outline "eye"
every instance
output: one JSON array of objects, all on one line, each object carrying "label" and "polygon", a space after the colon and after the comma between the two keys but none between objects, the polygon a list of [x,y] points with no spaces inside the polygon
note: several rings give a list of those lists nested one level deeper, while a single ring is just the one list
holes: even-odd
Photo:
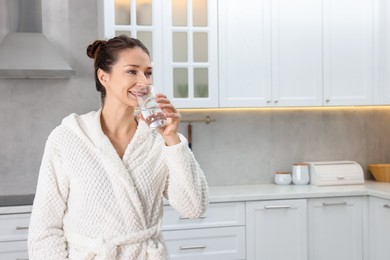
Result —
[{"label": "eye", "polygon": [[152,73],[153,75],[152,71],[147,71],[146,73],[145,71],[145,76],[148,78],[152,77]]},{"label": "eye", "polygon": [[128,74],[137,75],[137,71],[135,70],[130,70],[127,72]]}]

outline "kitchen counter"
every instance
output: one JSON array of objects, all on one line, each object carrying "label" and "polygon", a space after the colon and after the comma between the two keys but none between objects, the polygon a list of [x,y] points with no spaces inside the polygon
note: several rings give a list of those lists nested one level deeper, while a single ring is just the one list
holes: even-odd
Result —
[{"label": "kitchen counter", "polygon": [[367,181],[362,185],[319,186],[309,185],[287,185],[263,184],[224,186],[210,186],[210,202],[248,201],[259,200],[295,199],[304,198],[334,197],[349,196],[363,196],[368,195],[386,199],[390,199],[390,183],[377,182],[373,181]]},{"label": "kitchen counter", "polygon": [[33,202],[35,195],[33,194],[29,194],[27,195],[4,195],[0,196],[0,214],[10,214],[23,213],[27,213],[31,212]]},{"label": "kitchen counter", "polygon": [[[310,185],[287,185],[263,184],[243,185],[221,186],[210,186],[210,202],[250,201],[259,200],[297,199],[304,198],[334,197],[349,196],[364,196],[368,195],[390,200],[390,183],[377,182],[373,181],[367,181],[362,185],[323,186],[322,187]],[[31,210],[31,206],[35,195],[19,195],[17,196],[0,196],[0,214],[4,214],[11,210],[14,212],[15,208],[21,209],[22,211]],[[167,205],[168,203],[165,199],[163,204]],[[25,207],[19,207],[25,205]]]},{"label": "kitchen counter", "polygon": [[35,195],[33,194],[30,194],[26,195],[12,195],[0,196],[0,207],[14,206],[31,205],[32,205],[34,198]]}]

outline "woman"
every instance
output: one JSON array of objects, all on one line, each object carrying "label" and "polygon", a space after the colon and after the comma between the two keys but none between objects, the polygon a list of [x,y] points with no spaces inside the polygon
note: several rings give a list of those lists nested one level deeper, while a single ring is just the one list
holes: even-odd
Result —
[{"label": "woman", "polygon": [[139,86],[152,83],[152,69],[148,49],[139,41],[122,35],[106,41],[96,41],[88,47],[87,53],[94,61],[96,87],[101,93],[103,107],[99,111],[81,115],[71,114],[51,133],[47,141],[40,170],[29,230],[29,249],[30,259],[153,259],[168,259],[161,234],[161,221],[163,213],[163,195],[169,202],[183,217],[198,217],[205,213],[208,202],[208,189],[204,175],[188,146],[186,139],[177,132],[181,115],[164,95],[160,94],[156,98],[167,119],[166,125],[157,131],[151,130],[142,119],[135,118],[134,109],[138,104],[134,92]]}]

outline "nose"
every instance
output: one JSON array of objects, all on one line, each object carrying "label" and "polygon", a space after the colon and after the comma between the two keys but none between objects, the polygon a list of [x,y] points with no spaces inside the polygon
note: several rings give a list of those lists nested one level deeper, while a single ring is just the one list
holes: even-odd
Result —
[{"label": "nose", "polygon": [[151,84],[151,79],[147,77],[145,77],[147,76],[143,74],[145,73],[139,73],[137,79],[137,85],[147,85]]}]

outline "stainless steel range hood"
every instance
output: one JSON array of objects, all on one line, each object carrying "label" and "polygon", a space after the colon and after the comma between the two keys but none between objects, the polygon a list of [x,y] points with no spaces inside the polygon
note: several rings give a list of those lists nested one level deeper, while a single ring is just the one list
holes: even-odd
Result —
[{"label": "stainless steel range hood", "polygon": [[42,33],[41,0],[0,0],[0,8],[6,11],[0,11],[0,15],[6,15],[8,19],[1,19],[1,21],[7,21],[7,33],[4,38],[0,43],[0,78],[67,78],[75,75],[75,72],[62,56],[58,52],[55,47]]}]

